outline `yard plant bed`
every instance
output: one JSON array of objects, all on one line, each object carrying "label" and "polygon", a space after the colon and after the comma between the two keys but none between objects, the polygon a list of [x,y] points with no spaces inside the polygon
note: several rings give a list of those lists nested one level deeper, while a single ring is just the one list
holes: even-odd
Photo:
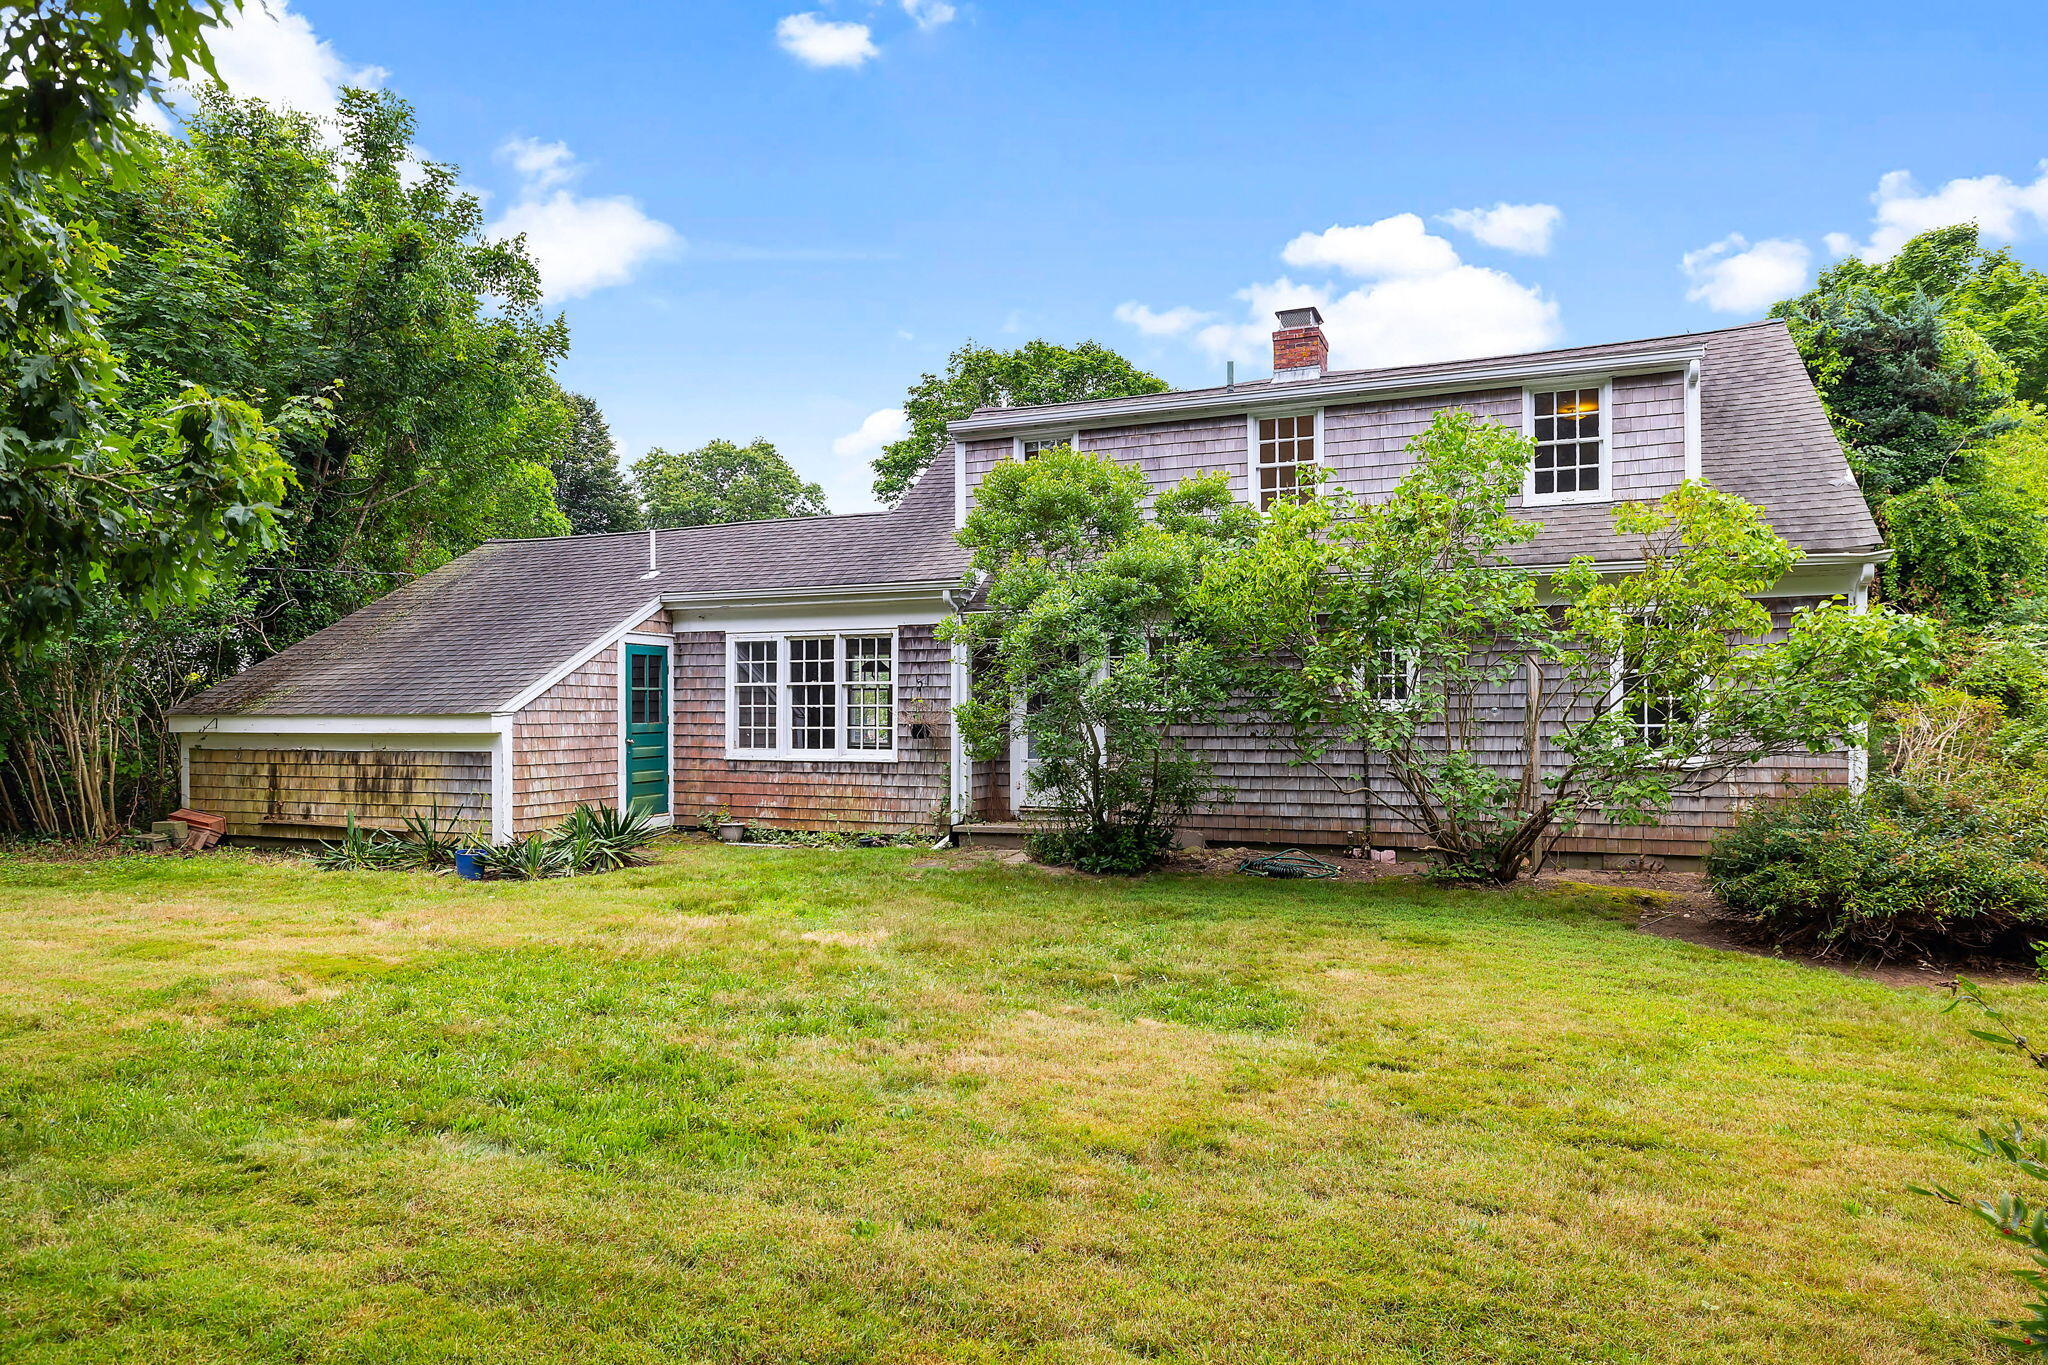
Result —
[{"label": "yard plant bed", "polygon": [[[1475,893],[1402,880],[1286,882],[1176,874],[1116,882],[1003,866],[921,866],[909,850],[786,851],[771,859],[716,845],[667,843],[654,864],[592,879],[456,885],[397,872],[330,872],[250,853],[64,862],[0,854],[0,1359],[23,1362],[601,1362],[1994,1361],[1981,1322],[2014,1308],[2013,1256],[1957,1213],[1903,1191],[1915,1181],[1978,1191],[1990,1178],[1940,1142],[1981,1122],[2046,1118],[2037,1076],[1967,1037],[1929,992],[1636,932],[1630,892],[1583,885]],[[2048,1017],[2048,987],[2012,982],[1994,992],[2024,1020]]]}]

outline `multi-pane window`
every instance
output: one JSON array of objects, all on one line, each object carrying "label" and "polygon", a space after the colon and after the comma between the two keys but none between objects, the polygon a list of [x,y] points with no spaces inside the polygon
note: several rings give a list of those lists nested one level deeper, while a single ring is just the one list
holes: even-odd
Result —
[{"label": "multi-pane window", "polygon": [[1531,394],[1535,454],[1531,480],[1531,493],[1536,499],[1598,494],[1603,484],[1601,389],[1591,387],[1539,392]]},{"label": "multi-pane window", "polygon": [[1255,419],[1255,455],[1253,463],[1259,506],[1263,510],[1282,500],[1300,500],[1311,485],[1309,476],[1316,462],[1317,414],[1309,413],[1282,417],[1263,417]]},{"label": "multi-pane window", "polygon": [[776,749],[779,731],[778,640],[743,640],[734,643],[734,747],[742,749]]},{"label": "multi-pane window", "polygon": [[732,645],[731,748],[736,751],[816,757],[852,754],[883,757],[893,753],[895,737],[894,636],[887,634],[840,635],[830,634],[735,640]]},{"label": "multi-pane window", "polygon": [[1621,703],[1624,714],[1638,742],[1652,749],[1664,748],[1686,721],[1684,709],[1677,700],[1657,690],[1636,673],[1628,672],[1623,675],[1621,686]]},{"label": "multi-pane window", "polygon": [[636,725],[662,724],[666,722],[665,705],[666,689],[663,675],[666,658],[664,653],[629,653],[627,698],[629,723]]},{"label": "multi-pane window", "polygon": [[1046,451],[1065,446],[1071,447],[1077,445],[1077,438],[1072,435],[1059,435],[1040,438],[1019,438],[1017,444],[1017,455],[1020,460],[1027,461]]},{"label": "multi-pane window", "polygon": [[1413,688],[1415,665],[1414,656],[1410,651],[1397,647],[1381,649],[1366,678],[1371,697],[1381,704],[1396,706],[1407,703]]}]

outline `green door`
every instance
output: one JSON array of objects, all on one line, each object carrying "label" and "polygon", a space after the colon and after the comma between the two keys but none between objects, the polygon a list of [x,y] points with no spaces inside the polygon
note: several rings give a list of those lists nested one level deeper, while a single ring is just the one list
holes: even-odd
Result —
[{"label": "green door", "polygon": [[627,809],[645,814],[658,815],[669,813],[669,758],[668,651],[665,646],[627,644],[627,666],[625,746]]}]

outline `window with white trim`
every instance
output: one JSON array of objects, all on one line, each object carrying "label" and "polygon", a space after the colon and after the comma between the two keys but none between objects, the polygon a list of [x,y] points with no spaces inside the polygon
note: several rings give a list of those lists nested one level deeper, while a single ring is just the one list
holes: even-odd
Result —
[{"label": "window with white trim", "polygon": [[1037,438],[1017,437],[1016,454],[1019,461],[1029,461],[1044,452],[1061,447],[1078,448],[1078,434],[1063,434]]},{"label": "window with white trim", "polygon": [[1300,501],[1312,485],[1308,476],[1316,466],[1319,412],[1285,416],[1253,418],[1253,481],[1259,509],[1264,510],[1281,501]]},{"label": "window with white trim", "polygon": [[895,753],[895,636],[890,633],[809,633],[734,639],[730,645],[729,752],[746,756],[812,758],[893,758]]},{"label": "window with white trim", "polygon": [[1536,444],[1527,493],[1530,501],[1564,501],[1606,498],[1605,435],[1603,428],[1603,387],[1595,386],[1530,392],[1530,433]]},{"label": "window with white trim", "polygon": [[1651,749],[1663,749],[1690,719],[1681,701],[1654,688],[1638,674],[1628,671],[1623,673],[1620,683],[1620,707],[1636,741]]},{"label": "window with white trim", "polygon": [[1369,666],[1363,680],[1370,696],[1378,703],[1392,707],[1402,707],[1411,699],[1416,679],[1416,660],[1412,651],[1399,647],[1387,647],[1380,651],[1374,664]]}]

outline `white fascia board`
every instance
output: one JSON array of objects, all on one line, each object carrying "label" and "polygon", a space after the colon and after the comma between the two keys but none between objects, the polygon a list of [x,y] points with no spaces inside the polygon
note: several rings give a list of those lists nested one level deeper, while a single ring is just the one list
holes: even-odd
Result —
[{"label": "white fascia board", "polygon": [[296,715],[255,713],[217,716],[179,715],[168,718],[170,733],[203,736],[251,734],[304,737],[330,735],[438,735],[491,734],[495,729],[491,715]]},{"label": "white fascia board", "polygon": [[[1892,557],[1889,549],[1869,552],[1814,554],[1800,560],[1766,592],[1749,594],[1755,600],[1810,596],[1840,596],[1854,600],[1858,587],[1868,582],[1877,565]],[[1642,570],[1644,566],[1640,560],[1596,562],[1594,568],[1603,575],[1617,576]],[[1531,567],[1528,572],[1545,581],[1568,565],[1557,564]],[[1539,586],[1539,600],[1547,604],[1558,602],[1547,582]]]},{"label": "white fascia board", "polygon": [[1697,346],[1509,364],[1481,364],[1447,369],[1425,377],[1344,377],[1294,382],[1262,388],[1188,394],[1165,394],[1044,408],[1035,413],[1004,411],[957,420],[947,425],[956,441],[1020,435],[1035,431],[1128,425],[1206,415],[1238,413],[1414,396],[1449,395],[1478,388],[1513,387],[1529,382],[1595,375],[1615,377],[1686,369],[1703,358],[1704,348]]},{"label": "white fascia board", "polygon": [[822,595],[812,590],[791,593],[731,595],[706,594],[690,599],[667,598],[673,631],[720,630],[733,634],[801,632],[816,629],[854,631],[912,625],[934,625],[952,614],[943,594],[958,585],[952,579],[881,591],[864,589]]},{"label": "white fascia board", "polygon": [[732,590],[665,594],[659,604],[674,609],[685,609],[774,602],[796,604],[855,601],[866,599],[880,601],[913,600],[931,596],[957,585],[957,580],[948,578],[843,586]]},{"label": "white fascia board", "polygon": [[518,694],[500,709],[507,713],[521,710],[572,673],[595,658],[607,648],[615,644],[649,616],[662,609],[663,599],[656,597],[629,615],[617,625],[598,637],[585,649]]}]

